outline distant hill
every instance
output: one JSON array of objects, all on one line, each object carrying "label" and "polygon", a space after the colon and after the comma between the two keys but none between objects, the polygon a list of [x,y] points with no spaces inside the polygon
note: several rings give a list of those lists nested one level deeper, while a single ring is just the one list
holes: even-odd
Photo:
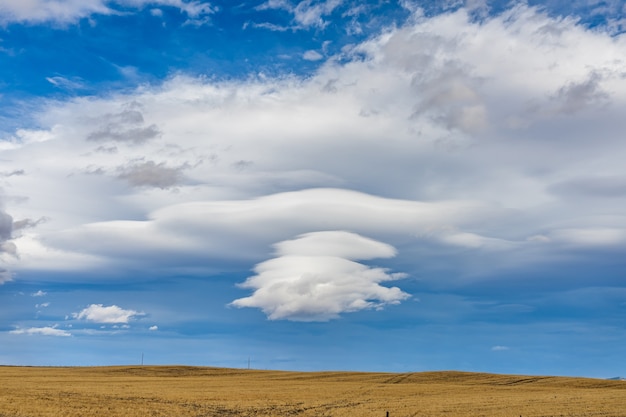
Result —
[{"label": "distant hill", "polygon": [[626,381],[626,378],[622,377],[614,377],[612,378],[607,378],[607,380],[618,381]]}]

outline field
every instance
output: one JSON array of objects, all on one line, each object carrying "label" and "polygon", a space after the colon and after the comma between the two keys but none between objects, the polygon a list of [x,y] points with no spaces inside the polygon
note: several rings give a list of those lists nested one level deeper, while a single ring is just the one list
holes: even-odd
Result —
[{"label": "field", "polygon": [[626,382],[575,378],[518,376],[452,372],[434,372],[401,374],[379,373],[325,372],[309,373],[170,366],[99,367],[89,368],[43,368],[2,366],[0,370],[0,417],[58,416],[69,417],[112,416],[128,417],[143,416],[217,416],[221,417],[232,416],[286,416],[385,417],[388,411],[390,417],[463,417],[500,416],[504,417],[575,416],[626,417]]}]

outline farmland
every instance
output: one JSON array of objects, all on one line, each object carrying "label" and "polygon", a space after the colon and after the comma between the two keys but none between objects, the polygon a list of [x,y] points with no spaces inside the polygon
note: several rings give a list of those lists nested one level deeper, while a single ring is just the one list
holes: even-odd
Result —
[{"label": "farmland", "polygon": [[310,373],[175,366],[143,366],[60,368],[14,367],[2,366],[0,370],[0,417],[60,416],[69,417],[112,416],[169,416],[270,417],[287,416],[384,417],[388,411],[390,417],[418,416],[423,417],[537,417],[541,416],[618,417],[626,415],[626,382],[577,378],[520,376],[454,372],[432,372],[397,374],[385,373],[321,372]]}]

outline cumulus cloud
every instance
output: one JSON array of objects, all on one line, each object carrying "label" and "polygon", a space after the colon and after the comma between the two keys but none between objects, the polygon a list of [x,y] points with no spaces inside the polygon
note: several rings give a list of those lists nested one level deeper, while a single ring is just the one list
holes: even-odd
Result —
[{"label": "cumulus cloud", "polygon": [[342,313],[382,307],[388,304],[396,304],[410,296],[396,287],[386,287],[379,284],[382,282],[396,280],[407,277],[402,273],[390,273],[386,269],[367,266],[354,261],[382,257],[390,257],[395,255],[395,249],[386,244],[344,231],[310,232],[299,236],[295,239],[281,242],[275,245],[277,257],[259,264],[253,270],[258,274],[251,277],[239,286],[255,290],[253,295],[235,300],[231,304],[236,307],[255,307],[261,309],[271,320],[284,319],[298,321],[326,321],[336,318]]},{"label": "cumulus cloud", "polygon": [[21,334],[30,335],[57,336],[66,337],[72,336],[70,332],[57,328],[57,326],[48,326],[44,327],[33,327],[24,329],[20,328],[10,331],[11,334],[14,334],[23,335]]},{"label": "cumulus cloud", "polygon": [[136,317],[144,315],[144,313],[132,310],[126,310],[116,305],[106,306],[99,304],[91,304],[91,305],[76,313],[72,313],[72,317],[79,320],[85,320],[97,323],[113,324],[114,323],[127,323]]}]

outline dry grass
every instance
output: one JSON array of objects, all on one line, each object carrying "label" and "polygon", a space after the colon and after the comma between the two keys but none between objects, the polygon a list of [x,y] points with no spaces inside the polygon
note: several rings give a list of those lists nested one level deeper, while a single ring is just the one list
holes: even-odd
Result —
[{"label": "dry grass", "polygon": [[420,416],[425,417],[474,417],[487,416],[518,417],[560,416],[595,417],[626,417],[626,382],[571,378],[514,376],[451,372],[410,373],[404,374],[334,372],[308,373],[171,366],[61,368],[0,367],[0,417],[60,416],[67,417],[116,416],[132,417],[139,416],[259,416],[285,416],[384,417],[389,410],[390,417]]}]

